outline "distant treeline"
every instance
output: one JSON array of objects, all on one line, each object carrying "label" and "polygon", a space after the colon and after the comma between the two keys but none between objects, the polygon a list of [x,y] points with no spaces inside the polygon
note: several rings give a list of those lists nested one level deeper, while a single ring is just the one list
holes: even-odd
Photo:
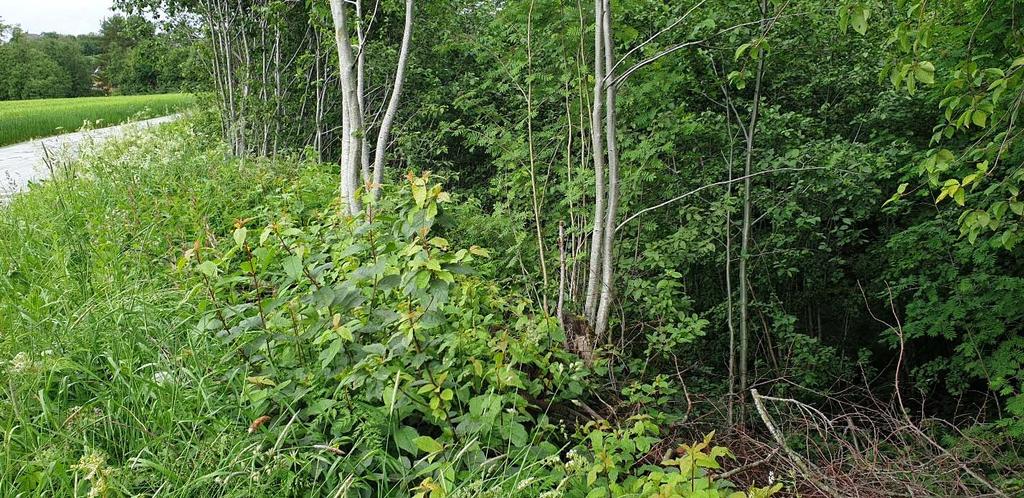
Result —
[{"label": "distant treeline", "polygon": [[155,23],[141,16],[116,16],[105,19],[98,34],[66,35],[55,33],[34,34],[23,31],[19,26],[6,24],[0,18],[0,68],[0,100],[9,100],[100,95],[159,93],[191,89],[197,84],[196,76],[204,73],[195,59],[194,38],[190,26],[182,25],[158,31]]}]

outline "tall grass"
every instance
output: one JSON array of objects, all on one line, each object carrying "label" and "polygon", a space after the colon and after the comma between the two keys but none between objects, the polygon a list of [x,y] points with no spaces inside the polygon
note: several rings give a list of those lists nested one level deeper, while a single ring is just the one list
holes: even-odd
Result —
[{"label": "tall grass", "polygon": [[194,103],[194,95],[177,93],[172,94],[102,97],[92,97],[4,101],[0,101],[0,146],[16,143],[30,139],[49,136],[79,129],[87,122],[99,127],[117,124],[134,117],[153,117],[172,113]]},{"label": "tall grass", "polygon": [[[247,365],[225,341],[199,326],[206,289],[176,264],[198,239],[209,245],[229,238],[235,219],[278,217],[283,210],[299,218],[327,207],[336,195],[332,168],[300,161],[236,160],[190,117],[155,129],[134,132],[54,164],[55,176],[0,206],[0,496],[335,496],[368,496],[365,481],[379,481],[378,490],[390,489],[396,470],[365,465],[354,456],[328,452],[298,435],[317,428],[277,420],[281,436],[249,432],[255,414],[246,412]],[[528,449],[514,450],[478,469],[450,496],[525,496],[520,483],[549,471]],[[386,496],[410,496],[422,478],[407,477]],[[376,444],[358,439],[353,447]],[[456,450],[452,464],[467,452]]]},{"label": "tall grass", "polygon": [[[247,470],[268,456],[257,451],[259,443],[245,437],[249,419],[239,411],[238,386],[226,385],[222,374],[234,359],[215,338],[195,328],[195,289],[184,287],[173,264],[196,238],[218,237],[218,228],[253,214],[261,199],[295,177],[295,164],[248,163],[243,167],[197,133],[191,120],[109,142],[99,151],[87,151],[75,162],[59,161],[55,178],[14,197],[8,206],[0,208],[0,496],[76,496],[106,486],[112,496],[143,494],[187,496],[271,494]],[[319,179],[319,171],[305,169],[303,174]],[[323,174],[327,186],[333,175]]]}]

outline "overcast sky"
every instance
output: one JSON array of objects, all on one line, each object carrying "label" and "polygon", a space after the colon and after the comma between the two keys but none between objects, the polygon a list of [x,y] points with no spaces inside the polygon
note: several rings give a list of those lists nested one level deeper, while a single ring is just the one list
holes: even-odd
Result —
[{"label": "overcast sky", "polygon": [[16,24],[29,33],[54,32],[66,34],[82,34],[99,31],[102,19],[113,15],[110,10],[113,0],[0,0],[0,16],[5,24]]}]

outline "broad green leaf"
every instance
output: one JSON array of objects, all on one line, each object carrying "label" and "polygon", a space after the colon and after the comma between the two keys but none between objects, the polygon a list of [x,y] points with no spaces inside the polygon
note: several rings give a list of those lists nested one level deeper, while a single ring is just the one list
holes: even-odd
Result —
[{"label": "broad green leaf", "polygon": [[415,428],[408,426],[403,426],[394,433],[395,444],[401,449],[411,454],[415,454],[418,448],[414,442],[419,436],[419,435]]},{"label": "broad green leaf", "polygon": [[246,239],[247,235],[247,230],[244,226],[236,229],[233,233],[233,238],[235,243],[238,247],[242,247]]},{"label": "broad green leaf", "polygon": [[342,348],[344,342],[340,339],[334,339],[329,345],[329,347],[320,352],[319,358],[321,361],[321,368],[328,368]]},{"label": "broad green leaf", "polygon": [[916,80],[926,84],[932,84],[935,82],[934,77],[935,67],[931,62],[923,61],[916,65],[914,69],[914,73]]},{"label": "broad green leaf", "polygon": [[416,205],[421,208],[425,205],[427,194],[427,189],[423,186],[413,183],[411,188]]},{"label": "broad green leaf", "polygon": [[198,269],[200,272],[208,277],[216,277],[218,270],[217,265],[211,261],[205,261],[199,265]]},{"label": "broad green leaf", "polygon": [[987,112],[980,110],[975,110],[972,115],[972,120],[974,124],[980,127],[986,127]]},{"label": "broad green leaf", "polygon": [[246,381],[252,384],[259,386],[275,386],[276,384],[273,380],[266,376],[250,376],[246,377]]},{"label": "broad green leaf", "polygon": [[303,266],[300,258],[294,255],[286,257],[283,261],[283,266],[286,274],[293,279],[297,280],[303,275]]},{"label": "broad green leaf", "polygon": [[866,34],[867,28],[867,21],[870,16],[870,11],[865,5],[854,5],[850,14],[850,26],[857,32],[862,35]]},{"label": "broad green leaf", "polygon": [[413,442],[418,449],[430,454],[437,453],[443,450],[443,445],[430,436],[419,436],[413,439]]},{"label": "broad green leaf", "polygon": [[736,49],[734,56],[734,60],[738,60],[750,47],[751,43],[748,42],[741,45]]}]

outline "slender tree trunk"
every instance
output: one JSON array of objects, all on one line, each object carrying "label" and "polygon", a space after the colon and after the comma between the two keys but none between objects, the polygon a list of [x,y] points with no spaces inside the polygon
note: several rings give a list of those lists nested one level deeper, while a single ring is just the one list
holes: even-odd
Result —
[{"label": "slender tree trunk", "polygon": [[[366,31],[362,9],[362,0],[355,0],[356,22],[356,30],[359,47],[356,63],[356,89],[359,115],[365,120],[366,113],[365,96],[365,82],[366,78],[365,71],[366,37]],[[369,149],[369,144],[365,136],[360,138],[360,162],[361,180],[364,184],[369,183],[371,176],[370,172]]]},{"label": "slender tree trunk", "polygon": [[[579,108],[578,108],[579,128],[579,170],[583,172],[588,162],[586,141],[587,143],[586,109],[590,108],[586,96],[586,76],[583,69],[586,65],[585,40],[584,35],[586,31],[582,0],[577,0],[577,4],[579,24],[579,46],[576,56],[576,64]],[[572,267],[570,273],[569,293],[571,302],[578,303],[585,300],[581,271],[581,260],[580,256],[586,248],[586,197],[581,199],[580,212],[574,217],[572,227]],[[576,305],[577,312],[581,310]]]},{"label": "slender tree trunk", "polygon": [[341,148],[339,164],[339,191],[341,202],[346,213],[352,214],[349,202],[351,196],[349,187],[348,176],[348,169],[350,162],[349,158],[352,154],[351,120],[350,109],[348,102],[347,79],[343,76],[340,83],[342,88],[341,97],[341,112],[342,116],[341,135]]},{"label": "slender tree trunk", "polygon": [[559,226],[558,246],[559,248],[559,278],[558,295],[556,309],[556,315],[559,325],[564,325],[564,312],[563,310],[565,298],[566,278],[566,257],[565,242],[564,223],[560,221]]},{"label": "slender tree trunk", "polygon": [[[728,377],[729,391],[727,411],[728,423],[731,427],[734,423],[734,407],[736,395],[736,331],[734,323],[734,310],[732,280],[732,236],[731,213],[726,207],[725,236],[726,240],[725,247],[726,252],[725,261],[725,274],[727,301],[727,324],[729,335],[728,368]],[[733,174],[731,151],[728,167],[728,181],[726,195],[726,200],[731,199]]]},{"label": "slender tree trunk", "polygon": [[593,102],[591,108],[591,139],[595,176],[595,200],[587,286],[584,311],[585,317],[591,325],[595,324],[597,312],[597,303],[600,293],[605,221],[605,173],[603,136],[602,129],[602,91],[605,78],[603,48],[604,43],[603,30],[603,15],[604,5],[603,0],[594,0],[595,21]]},{"label": "slender tree trunk", "polygon": [[359,101],[357,93],[357,83],[353,71],[355,63],[348,33],[347,16],[344,0],[329,0],[335,27],[335,36],[339,58],[344,113],[343,132],[346,136],[343,142],[342,163],[340,170],[340,188],[344,203],[347,207],[349,214],[354,215],[360,211],[357,182],[360,168],[362,125],[362,116],[359,110]]},{"label": "slender tree trunk", "polygon": [[223,78],[223,90],[226,97],[225,101],[227,121],[225,125],[227,132],[226,138],[231,146],[232,155],[241,155],[240,140],[238,135],[240,118],[235,105],[235,92],[234,69],[231,62],[232,56],[230,41],[230,28],[223,2],[219,1],[211,4],[211,11],[215,12],[218,28],[210,28],[214,39],[214,56],[220,55],[224,58],[221,66]]},{"label": "slender tree trunk", "polygon": [[222,135],[225,140],[230,140],[229,132],[230,120],[227,103],[228,99],[223,71],[221,67],[220,45],[218,41],[218,35],[216,32],[213,7],[208,0],[203,3],[205,11],[203,17],[206,23],[206,27],[210,41],[210,47],[211,51],[210,66],[211,72],[219,97],[221,121]]},{"label": "slender tree trunk", "polygon": [[272,120],[266,116],[269,98],[268,94],[269,84],[269,75],[270,63],[268,56],[266,37],[268,28],[265,16],[260,16],[259,26],[258,27],[260,38],[259,37],[260,65],[260,80],[259,97],[261,101],[262,127],[262,138],[259,145],[259,156],[268,156],[270,140],[270,124]]},{"label": "slender tree trunk", "polygon": [[620,186],[618,170],[619,165],[617,143],[616,88],[613,82],[614,47],[611,18],[611,0],[604,0],[603,27],[604,58],[607,83],[605,84],[606,128],[608,175],[607,204],[602,252],[602,270],[601,295],[595,329],[596,336],[600,338],[606,333],[613,299],[615,220],[616,222]]},{"label": "slender tree trunk", "polygon": [[[746,134],[743,209],[743,219],[738,274],[740,318],[739,377],[739,390],[741,398],[741,409],[749,387],[748,376],[749,322],[748,297],[748,282],[747,269],[749,254],[752,203],[751,196],[751,178],[754,143],[758,117],[761,86],[764,70],[764,61],[765,55],[763,51],[758,60],[750,118]],[[764,35],[765,19],[767,8],[763,0],[760,4],[762,18],[760,26],[762,36]]]},{"label": "slender tree trunk", "polygon": [[[734,320],[734,310],[732,278],[732,225],[731,212],[726,205],[725,230],[725,274],[727,313],[727,327],[729,335],[728,360],[728,385],[727,420],[730,427],[735,423],[734,411],[736,398],[736,330]],[[734,142],[735,136],[731,128],[733,107],[727,84],[722,86],[723,96],[725,100],[725,107],[729,152],[727,159],[727,180],[725,198],[726,203],[731,199],[733,190]],[[737,124],[742,128],[742,123]]]},{"label": "slender tree trunk", "polygon": [[411,40],[414,10],[414,0],[405,0],[405,21],[402,40],[394,82],[391,95],[377,135],[374,159],[372,189],[375,198],[379,198],[381,186],[383,182],[387,146],[390,138],[390,133],[397,110],[404,82]]},{"label": "slender tree trunk", "polygon": [[250,103],[250,96],[252,92],[252,84],[254,80],[252,72],[251,52],[244,14],[246,12],[240,0],[236,0],[236,7],[237,11],[243,17],[237,24],[242,47],[239,62],[242,74],[240,78],[242,95],[239,100],[241,123],[240,135],[242,139],[241,152],[244,161],[244,156],[249,150],[251,144],[248,133],[252,125],[246,110]]},{"label": "slender tree trunk", "polygon": [[278,151],[278,140],[281,134],[280,127],[282,118],[283,90],[281,79],[281,74],[283,70],[281,59],[280,26],[275,24],[274,36],[275,40],[274,45],[274,59],[275,63],[274,80],[275,120],[274,129],[274,139],[272,149],[273,156],[276,156]]},{"label": "slender tree trunk", "polygon": [[314,57],[314,65],[316,82],[315,93],[315,114],[314,118],[315,124],[315,128],[314,147],[317,153],[318,160],[323,160],[323,94],[325,91],[325,78],[326,70],[322,70],[321,40],[319,30],[313,29],[315,48]]},{"label": "slender tree trunk", "polygon": [[526,95],[527,113],[526,120],[529,157],[529,168],[532,206],[534,217],[534,222],[537,241],[538,255],[542,279],[541,297],[543,310],[546,316],[549,312],[547,295],[549,284],[544,242],[542,231],[538,191],[537,186],[534,142],[532,124],[533,118],[532,95],[532,14],[534,2],[531,0],[527,26],[527,86]]}]

